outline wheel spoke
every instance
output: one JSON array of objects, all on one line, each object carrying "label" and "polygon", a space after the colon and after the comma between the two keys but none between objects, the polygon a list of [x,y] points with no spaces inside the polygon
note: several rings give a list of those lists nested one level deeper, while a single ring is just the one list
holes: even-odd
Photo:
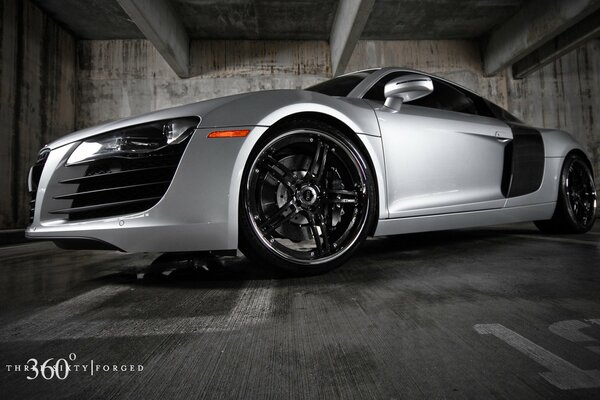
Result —
[{"label": "wheel spoke", "polygon": [[[312,212],[307,212],[306,214],[309,222],[309,226],[313,236],[315,242],[317,255],[321,256],[325,255],[328,250],[329,244],[324,222],[318,214],[316,219],[315,216]],[[321,234],[319,234],[319,228],[321,230]]]},{"label": "wheel spoke", "polygon": [[273,222],[274,218],[276,218],[280,216],[286,212],[289,208],[291,206],[292,202],[290,201],[285,204],[272,214],[264,219],[264,221],[257,225],[261,229],[268,225],[269,225]]},{"label": "wheel spoke", "polygon": [[267,218],[259,225],[259,229],[261,229],[264,234],[268,234],[279,227],[284,223],[290,220],[297,214],[296,211],[291,211],[289,214],[285,215],[285,211],[289,209],[292,203],[290,202],[277,210],[274,214]]},{"label": "wheel spoke", "polygon": [[329,144],[324,144],[319,139],[317,146],[311,165],[309,169],[310,172],[319,182],[322,178],[325,170],[325,166],[327,161],[327,157],[329,149]]},{"label": "wheel spoke", "polygon": [[289,190],[293,191],[293,185],[296,179],[291,171],[285,166],[280,162],[275,159],[271,156],[265,156],[261,161],[261,165],[265,167],[268,171],[274,178],[285,186]]},{"label": "wheel spoke", "polygon": [[327,229],[327,227],[324,216],[321,214],[317,214],[315,223],[316,222],[320,228],[321,232],[322,244],[322,246],[325,252],[329,252],[329,239]]}]

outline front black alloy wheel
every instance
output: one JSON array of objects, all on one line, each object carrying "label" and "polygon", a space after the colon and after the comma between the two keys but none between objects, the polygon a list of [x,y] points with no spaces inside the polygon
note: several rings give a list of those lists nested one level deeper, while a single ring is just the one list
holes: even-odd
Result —
[{"label": "front black alloy wheel", "polygon": [[244,172],[240,209],[240,244],[243,252],[256,261],[287,270],[302,273],[318,273],[326,271],[343,263],[365,238],[375,216],[375,194],[371,170],[357,146],[335,127],[319,122],[304,120],[288,124],[266,134],[250,157]]},{"label": "front black alloy wheel", "polygon": [[549,233],[583,233],[589,231],[592,227],[594,223],[596,214],[596,204],[597,200],[595,186],[592,172],[585,158],[577,154],[571,154],[565,159],[560,178],[558,199],[555,212],[551,220],[543,221],[536,221],[535,224],[541,231]]}]

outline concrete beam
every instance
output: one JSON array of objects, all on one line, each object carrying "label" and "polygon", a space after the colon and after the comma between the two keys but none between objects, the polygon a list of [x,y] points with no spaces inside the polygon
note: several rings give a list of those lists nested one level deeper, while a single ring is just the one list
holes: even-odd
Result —
[{"label": "concrete beam", "polygon": [[517,79],[523,78],[577,48],[583,45],[589,40],[600,37],[600,9],[584,19],[584,20],[568,29],[559,35],[513,65],[513,77]]},{"label": "concrete beam", "polygon": [[330,35],[330,44],[332,71],[334,77],[344,72],[356,45],[366,24],[368,18],[372,10],[375,0],[340,0]]},{"label": "concrete beam", "polygon": [[190,40],[186,31],[183,25],[172,6],[168,0],[117,0],[120,5],[148,40],[150,40],[159,52],[180,78],[189,77],[189,52]]},{"label": "concrete beam", "polygon": [[486,76],[494,75],[521,59],[600,8],[600,0],[532,0],[525,3],[521,9],[504,24],[491,33],[486,44],[483,49],[483,56],[484,72]]}]

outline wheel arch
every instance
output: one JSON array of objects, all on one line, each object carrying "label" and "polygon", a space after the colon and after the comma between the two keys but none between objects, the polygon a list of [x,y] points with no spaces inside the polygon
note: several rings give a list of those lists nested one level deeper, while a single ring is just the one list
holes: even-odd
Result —
[{"label": "wheel arch", "polygon": [[238,214],[244,169],[249,158],[255,149],[262,143],[261,139],[272,130],[292,120],[309,118],[330,124],[347,134],[349,139],[357,146],[364,156],[374,174],[376,191],[376,212],[377,217],[369,228],[368,235],[372,236],[376,230],[378,221],[383,214],[387,214],[387,208],[384,202],[386,198],[385,193],[385,183],[383,157],[383,151],[380,137],[357,133],[349,126],[338,118],[324,113],[312,111],[305,111],[285,115],[269,126],[256,126],[247,137],[238,155],[230,185],[228,211],[228,240],[230,248],[238,248],[239,230]]},{"label": "wheel arch", "polygon": [[[379,163],[378,155],[374,153],[373,147],[362,141],[360,135],[344,122],[337,118],[325,113],[310,111],[299,112],[285,116],[273,124],[265,133],[266,135],[270,131],[276,129],[281,126],[292,121],[302,119],[309,119],[329,124],[346,134],[349,140],[356,145],[364,156],[375,178],[376,211],[376,215],[380,216],[380,210],[383,205],[381,199],[382,193],[380,189],[381,184],[379,181],[379,177],[382,173]],[[369,236],[374,235],[377,227],[377,222],[380,218],[375,218],[369,230]],[[377,168],[375,163],[377,160]]]},{"label": "wheel arch", "polygon": [[581,156],[590,170],[595,180],[594,171],[594,169],[592,163],[590,159],[584,151],[578,148],[570,150],[567,154],[566,153],[565,159],[570,156],[572,155],[576,155]]}]

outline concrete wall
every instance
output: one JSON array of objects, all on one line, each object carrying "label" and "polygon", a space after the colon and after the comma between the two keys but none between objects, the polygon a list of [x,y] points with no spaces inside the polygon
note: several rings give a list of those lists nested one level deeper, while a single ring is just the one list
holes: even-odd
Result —
[{"label": "concrete wall", "polygon": [[[82,41],[78,43],[78,102],[76,126],[81,128],[109,120],[215,97],[257,90],[306,87],[330,77],[329,45],[325,42],[305,41],[193,41],[191,47],[191,72],[194,77],[187,79],[178,78],[150,43],[144,40],[116,40],[112,41]],[[478,45],[475,41],[426,41],[360,41],[348,65],[348,71],[384,65],[401,65],[434,73],[460,83],[507,107],[506,79],[504,75],[492,78],[483,78]]]},{"label": "concrete wall", "polygon": [[545,127],[555,127],[563,129],[574,135],[592,158],[597,185],[600,189],[600,40],[592,40],[586,45],[566,55],[522,80],[508,80],[508,88],[509,110],[513,113],[534,126]]},{"label": "concrete wall", "polygon": [[330,76],[329,45],[323,41],[193,41],[191,45],[191,68],[192,78],[179,79],[151,44],[145,40],[113,40],[109,41],[82,41],[78,43],[78,102],[76,126],[81,128],[105,121],[211,98],[258,90],[298,88],[306,87],[326,79]]},{"label": "concrete wall", "polygon": [[27,223],[29,198],[26,187],[27,174],[30,164],[35,161],[39,149],[50,140],[73,130],[75,113],[74,100],[76,57],[75,39],[62,29],[28,1],[14,0],[0,0],[0,147],[0,228],[24,227]]}]

